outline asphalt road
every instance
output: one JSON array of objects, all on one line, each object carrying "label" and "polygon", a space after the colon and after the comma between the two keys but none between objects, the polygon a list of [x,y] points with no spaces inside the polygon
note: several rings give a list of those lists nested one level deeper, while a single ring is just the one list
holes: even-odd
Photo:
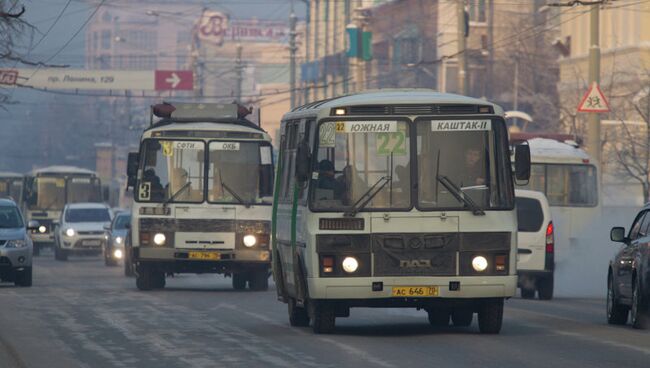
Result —
[{"label": "asphalt road", "polygon": [[310,328],[289,327],[285,305],[277,301],[273,288],[267,292],[236,292],[231,289],[230,280],[216,275],[185,275],[167,280],[167,289],[150,292],[137,292],[134,280],[123,277],[121,268],[106,268],[98,258],[72,258],[67,262],[55,262],[48,254],[36,259],[33,288],[17,288],[10,284],[0,284],[0,368],[25,367],[150,367],[154,368],[195,367],[495,367],[503,368],[514,367],[650,367],[650,332],[633,330],[630,326],[614,327],[606,325],[603,299],[557,299],[549,302],[515,299],[507,301],[503,331],[497,336],[479,335],[476,321],[468,328],[430,328],[424,311],[397,309],[352,309],[350,318],[337,319],[337,329],[334,335],[313,335]]}]

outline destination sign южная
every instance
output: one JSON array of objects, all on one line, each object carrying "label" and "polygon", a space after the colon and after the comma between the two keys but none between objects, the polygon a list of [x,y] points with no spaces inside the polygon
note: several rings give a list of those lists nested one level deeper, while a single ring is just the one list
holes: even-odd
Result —
[{"label": "destination sign \u044e\u0436\u043d\u0430\u044f", "polygon": [[397,121],[346,121],[344,122],[336,122],[336,133],[378,133],[397,132]]},{"label": "destination sign \u044e\u0436\u043d\u0430\u044f", "polygon": [[482,131],[491,130],[491,121],[486,119],[482,120],[433,120],[431,126],[433,131]]}]

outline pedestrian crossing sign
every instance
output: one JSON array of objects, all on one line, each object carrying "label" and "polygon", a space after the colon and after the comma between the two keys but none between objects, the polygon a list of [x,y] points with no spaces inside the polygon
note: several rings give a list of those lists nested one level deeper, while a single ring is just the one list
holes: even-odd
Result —
[{"label": "pedestrian crossing sign", "polygon": [[578,112],[589,112],[604,113],[610,111],[609,105],[603,93],[596,82],[593,82],[591,86],[582,99],[578,107]]}]

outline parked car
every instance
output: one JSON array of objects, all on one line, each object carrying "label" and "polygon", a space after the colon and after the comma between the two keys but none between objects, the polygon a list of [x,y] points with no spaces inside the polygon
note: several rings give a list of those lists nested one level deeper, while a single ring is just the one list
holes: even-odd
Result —
[{"label": "parked car", "polygon": [[18,207],[14,201],[9,199],[0,199],[0,280],[5,281],[14,282],[18,286],[28,287],[32,285],[32,260],[33,244],[31,238],[28,233],[28,230],[38,229],[39,225],[37,221],[31,221],[26,225],[22,215]]},{"label": "parked car", "polygon": [[131,216],[129,212],[121,212],[116,214],[110,226],[106,226],[107,236],[103,249],[103,253],[106,266],[116,266],[119,261],[123,260],[125,255],[124,248],[125,241],[128,234],[128,230],[131,220]]},{"label": "parked car", "polygon": [[98,255],[102,253],[103,246],[106,241],[106,233],[105,226],[110,225],[113,216],[111,210],[107,205],[99,203],[75,203],[66,205],[63,210],[60,218],[56,225],[55,238],[55,260],[66,261],[69,255]]},{"label": "parked car", "polygon": [[540,300],[549,300],[553,298],[554,280],[554,255],[555,251],[554,236],[554,225],[552,221],[549,204],[544,194],[540,192],[527,190],[515,190],[518,221],[518,260],[517,264],[518,276],[518,286],[521,290],[521,297],[526,298],[534,298],[536,291]]},{"label": "parked car", "polygon": [[637,215],[626,237],[624,227],[615,227],[611,229],[610,240],[624,244],[610,262],[608,271],[607,314],[608,323],[621,325],[627,323],[629,317],[634,328],[644,329],[650,327],[650,312],[649,308],[650,300],[650,205],[646,205]]}]

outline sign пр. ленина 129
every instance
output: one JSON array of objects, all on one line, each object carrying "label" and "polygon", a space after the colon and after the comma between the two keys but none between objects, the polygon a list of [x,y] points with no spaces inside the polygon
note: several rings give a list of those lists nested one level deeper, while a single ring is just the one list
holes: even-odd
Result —
[{"label": "sign \u043f\u0440. \u043b\u0435\u043d\u0438\u043d\u0430 129", "polygon": [[[152,91],[193,90],[193,72],[189,70],[159,70],[137,71],[107,70],[89,70],[54,68],[44,68],[42,69],[15,69],[19,83],[23,86],[45,89],[102,90],[127,90]],[[1,82],[0,84],[11,84]]]}]

